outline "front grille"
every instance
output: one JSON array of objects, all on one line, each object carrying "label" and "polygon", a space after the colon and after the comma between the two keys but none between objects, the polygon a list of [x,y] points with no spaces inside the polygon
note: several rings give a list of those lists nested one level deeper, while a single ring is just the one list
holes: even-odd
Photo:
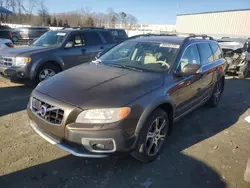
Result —
[{"label": "front grille", "polygon": [[63,119],[64,114],[64,110],[61,109],[57,107],[51,105],[34,97],[32,97],[31,102],[31,107],[33,112],[38,116],[48,122],[55,124],[61,124]]},{"label": "front grille", "polygon": [[0,66],[9,67],[13,66],[14,64],[14,58],[12,57],[6,57],[0,56]]}]

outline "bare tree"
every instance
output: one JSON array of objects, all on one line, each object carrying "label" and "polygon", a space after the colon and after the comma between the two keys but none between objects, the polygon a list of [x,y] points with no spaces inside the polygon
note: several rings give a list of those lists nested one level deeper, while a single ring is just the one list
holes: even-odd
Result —
[{"label": "bare tree", "polygon": [[40,8],[38,10],[38,14],[40,17],[40,21],[42,22],[40,22],[43,26],[46,22],[46,20],[49,15],[48,8],[45,6],[44,1],[45,0],[41,0],[40,3]]},{"label": "bare tree", "polygon": [[31,20],[33,13],[34,10],[38,2],[38,0],[27,0],[27,5],[26,12],[27,12],[29,16],[29,20]]},{"label": "bare tree", "polygon": [[138,22],[137,18],[134,16],[130,14],[128,14],[126,18],[126,21],[128,25],[128,29],[135,29]]}]

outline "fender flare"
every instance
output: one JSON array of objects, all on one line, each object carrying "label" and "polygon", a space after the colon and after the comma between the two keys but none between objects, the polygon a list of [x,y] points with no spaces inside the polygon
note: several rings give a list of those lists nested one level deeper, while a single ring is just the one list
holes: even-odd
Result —
[{"label": "fender flare", "polygon": [[64,63],[61,58],[57,58],[43,59],[42,58],[38,60],[33,64],[35,65],[31,67],[31,73],[30,78],[31,80],[35,78],[37,73],[37,72],[42,65],[48,62],[54,62],[52,63],[60,67],[62,71],[63,69],[64,71]]},{"label": "fender flare", "polygon": [[175,107],[175,106],[171,99],[167,98],[168,99],[162,100],[158,99],[155,103],[149,105],[144,111],[139,119],[139,120],[136,127],[135,131],[135,135],[138,136],[141,130],[145,124],[148,118],[156,108],[163,104],[170,104],[172,106],[173,114],[172,112],[173,116],[172,118],[174,121]]}]

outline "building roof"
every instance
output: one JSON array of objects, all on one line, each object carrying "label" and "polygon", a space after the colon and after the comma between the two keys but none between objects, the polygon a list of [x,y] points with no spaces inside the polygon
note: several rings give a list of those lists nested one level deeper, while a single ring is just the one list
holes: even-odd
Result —
[{"label": "building roof", "polygon": [[177,14],[177,16],[183,16],[190,15],[205,14],[221,13],[226,12],[230,12],[245,11],[250,11],[250,9],[237,9],[235,10],[231,10],[217,11],[210,11],[206,12],[194,13],[190,13],[184,14],[186,13],[182,14]]},{"label": "building roof", "polygon": [[13,13],[9,10],[3,7],[0,7],[0,13],[3,14],[11,14]]}]

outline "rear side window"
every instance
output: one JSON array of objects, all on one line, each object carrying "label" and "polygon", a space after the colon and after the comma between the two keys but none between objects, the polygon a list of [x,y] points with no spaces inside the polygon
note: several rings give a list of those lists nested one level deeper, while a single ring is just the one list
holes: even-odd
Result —
[{"label": "rear side window", "polygon": [[101,31],[103,32],[100,32],[102,36],[103,36],[107,43],[114,43],[115,42],[113,37],[110,32],[106,31]]},{"label": "rear side window", "polygon": [[222,52],[218,44],[214,43],[210,43],[211,48],[214,55],[214,60],[218,60],[222,58]]},{"label": "rear side window", "polygon": [[122,37],[126,37],[127,35],[125,31],[123,30],[118,30],[118,36]]},{"label": "rear side window", "polygon": [[88,31],[84,32],[84,38],[86,45],[96,45],[101,44],[103,43],[101,38],[99,34],[96,32],[86,32]]},{"label": "rear side window", "polygon": [[197,44],[200,54],[201,58],[201,63],[202,65],[207,64],[214,61],[214,59],[212,51],[208,43],[199,43],[201,44]]}]

